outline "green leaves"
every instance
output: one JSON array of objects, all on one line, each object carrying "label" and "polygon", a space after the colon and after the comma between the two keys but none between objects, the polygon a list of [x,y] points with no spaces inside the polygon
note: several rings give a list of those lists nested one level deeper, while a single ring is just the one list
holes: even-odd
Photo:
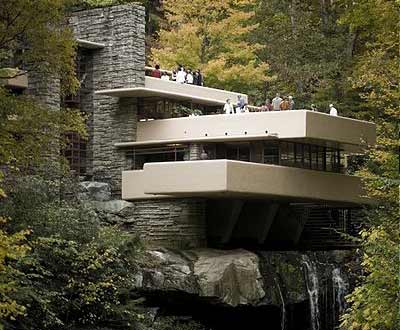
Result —
[{"label": "green leaves", "polygon": [[73,37],[72,32],[65,23],[66,15],[66,0],[0,0],[0,58],[6,61],[12,62],[14,66],[37,72],[41,72],[44,76],[56,76],[63,77],[63,90],[67,93],[73,92],[78,86],[78,81],[74,74],[75,43]]},{"label": "green leaves", "polygon": [[[139,315],[136,304],[130,302],[129,291],[135,280],[136,260],[141,249],[140,241],[134,235],[123,232],[113,227],[104,227],[99,221],[95,212],[89,207],[74,200],[60,200],[59,194],[61,187],[51,181],[44,181],[37,177],[25,177],[14,182],[12,187],[8,189],[8,196],[0,206],[0,212],[13,217],[13,221],[7,224],[9,232],[17,231],[21,228],[31,228],[31,234],[28,241],[31,251],[12,264],[17,271],[13,276],[17,290],[10,293],[10,299],[25,307],[25,315],[17,318],[12,324],[17,327],[23,327],[31,329],[67,329],[71,327],[98,326],[111,325],[129,328],[128,324],[132,324]],[[14,209],[18,204],[18,212]]]}]

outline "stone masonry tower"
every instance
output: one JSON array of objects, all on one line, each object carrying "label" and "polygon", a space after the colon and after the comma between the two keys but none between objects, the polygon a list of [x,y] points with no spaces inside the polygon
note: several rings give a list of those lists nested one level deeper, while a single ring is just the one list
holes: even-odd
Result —
[{"label": "stone masonry tower", "polygon": [[[138,104],[138,99],[134,97],[119,98],[96,94],[95,91],[120,88],[145,87],[145,11],[142,6],[133,4],[73,12],[69,21],[79,45],[78,54],[81,53],[85,66],[84,74],[81,76],[80,109],[88,114],[88,128],[89,134],[87,172],[94,181],[110,182],[114,201],[104,201],[102,208],[107,208],[108,202],[124,206],[122,221],[125,228],[139,234],[144,240],[153,245],[179,248],[186,247],[204,247],[206,243],[205,204],[203,200],[192,198],[169,198],[161,200],[143,200],[130,203],[120,200],[122,171],[130,169],[123,149],[116,148],[115,143],[136,141]],[[190,159],[197,159],[200,149],[193,145],[190,154]]]},{"label": "stone masonry tower", "polygon": [[74,12],[70,19],[70,24],[78,41],[81,40],[102,45],[93,49],[85,49],[85,69],[84,83],[87,93],[81,93],[81,107],[88,114],[89,144],[89,153],[88,170],[95,180],[111,182],[112,192],[119,195],[121,187],[121,173],[125,165],[125,155],[113,146],[116,141],[131,141],[136,139],[137,107],[136,99],[120,99],[94,94],[95,90],[125,87],[138,87],[144,85],[145,47],[145,11],[142,6],[134,4],[129,5],[117,6]]}]

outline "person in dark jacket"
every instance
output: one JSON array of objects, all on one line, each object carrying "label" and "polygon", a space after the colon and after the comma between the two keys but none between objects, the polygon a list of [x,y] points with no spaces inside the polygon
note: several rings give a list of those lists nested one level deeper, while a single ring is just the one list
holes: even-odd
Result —
[{"label": "person in dark jacket", "polygon": [[197,80],[196,78],[197,82],[198,87],[199,86],[203,86],[203,77],[199,69],[197,69],[196,72]]}]

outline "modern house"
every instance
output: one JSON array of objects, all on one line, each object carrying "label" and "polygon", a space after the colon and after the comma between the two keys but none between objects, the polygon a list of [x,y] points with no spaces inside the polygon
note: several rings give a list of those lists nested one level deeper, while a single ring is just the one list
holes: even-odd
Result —
[{"label": "modern house", "polygon": [[[269,245],[282,247],[297,245],[309,230],[308,244],[313,242],[313,231],[317,227],[316,244],[321,243],[324,234],[328,236],[323,245],[338,244],[335,240],[329,242],[330,231],[335,230],[349,232],[358,224],[357,211],[361,205],[372,203],[364,194],[360,178],[346,174],[346,156],[362,153],[366,146],[375,144],[375,127],[372,123],[305,110],[273,112],[254,112],[228,115],[216,113],[214,108],[209,109],[211,114],[161,119],[154,118],[157,112],[142,110],[147,98],[158,100],[162,106],[166,103],[173,105],[183,102],[196,103],[196,108],[218,105],[220,110],[226,98],[236,99],[238,94],[199,86],[183,85],[146,76],[145,87],[135,88],[100,90],[95,93],[112,97],[125,98],[134,97],[140,99],[138,109],[142,119],[137,123],[136,140],[114,143],[115,147],[125,153],[128,170],[122,171],[122,198],[131,201],[186,198],[201,198],[205,203],[205,216],[207,225],[208,241],[221,246],[235,244]],[[168,113],[166,108],[162,108],[162,118]],[[322,230],[325,225],[331,229]]]},{"label": "modern house", "polygon": [[[362,154],[367,146],[375,144],[375,124],[306,110],[274,112],[253,112],[230,115],[221,114],[223,105],[228,98],[235,102],[239,95],[247,101],[247,94],[162,80],[145,75],[145,11],[140,5],[130,4],[75,12],[69,21],[78,42],[77,70],[82,85],[79,94],[61,100],[54,81],[43,98],[47,104],[61,104],[78,108],[89,115],[88,123],[89,141],[84,141],[78,136],[71,136],[71,148],[65,152],[73,170],[86,180],[105,181],[110,183],[115,197],[131,202],[135,209],[129,228],[136,231],[151,244],[179,247],[194,247],[215,246],[222,247],[251,245],[275,248],[317,248],[322,245],[327,248],[345,247],[348,243],[337,232],[351,232],[360,226],[359,208],[372,202],[364,195],[360,178],[346,174],[346,157],[353,154]],[[36,95],[41,95],[36,80],[29,76],[28,87]],[[187,116],[192,110],[201,110],[201,116]]]}]

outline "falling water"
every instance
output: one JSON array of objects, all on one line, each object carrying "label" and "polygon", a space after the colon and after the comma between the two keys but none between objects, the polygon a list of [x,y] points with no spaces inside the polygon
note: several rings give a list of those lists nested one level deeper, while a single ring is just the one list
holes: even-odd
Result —
[{"label": "falling water", "polygon": [[286,309],[284,300],[281,289],[279,283],[275,277],[274,280],[278,290],[282,304],[282,308],[281,325],[281,330],[285,330],[286,316]]},{"label": "falling water", "polygon": [[315,263],[311,261],[309,257],[303,254],[302,258],[302,262],[305,267],[306,272],[306,276],[305,280],[307,289],[309,296],[311,315],[311,326],[312,330],[320,330],[320,318],[318,297],[319,295],[319,287],[317,269]]},{"label": "falling water", "polygon": [[339,306],[338,307],[338,313],[340,314],[344,311],[346,307],[345,296],[347,294],[348,290],[348,284],[342,276],[340,268],[335,268],[332,272],[332,276],[333,292],[335,305]]}]

